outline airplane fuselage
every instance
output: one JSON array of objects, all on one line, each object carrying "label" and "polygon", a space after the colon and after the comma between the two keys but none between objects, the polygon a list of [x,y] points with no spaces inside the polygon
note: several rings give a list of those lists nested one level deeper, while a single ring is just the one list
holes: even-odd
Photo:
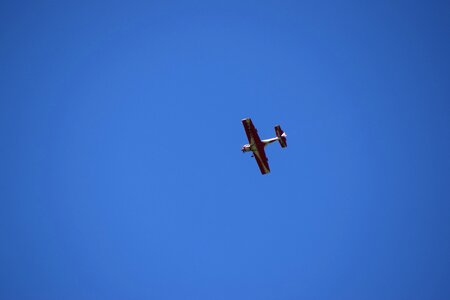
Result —
[{"label": "airplane fuselage", "polygon": [[[257,150],[257,145],[254,143],[250,144],[246,144],[241,148],[242,152],[246,152],[255,151]],[[261,142],[263,146],[264,147],[269,144],[279,140],[281,138],[277,137],[276,137],[268,139],[262,140],[261,141]]]}]

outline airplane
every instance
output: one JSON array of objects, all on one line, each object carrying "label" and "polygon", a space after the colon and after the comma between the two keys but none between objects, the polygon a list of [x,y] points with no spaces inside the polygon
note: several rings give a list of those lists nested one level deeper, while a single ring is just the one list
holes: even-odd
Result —
[{"label": "airplane", "polygon": [[244,145],[241,149],[243,153],[252,151],[253,153],[252,157],[255,157],[256,161],[258,165],[262,175],[269,173],[270,169],[268,163],[268,159],[266,155],[264,150],[265,146],[276,141],[280,143],[281,147],[283,148],[287,147],[286,137],[287,137],[286,133],[281,129],[280,125],[276,125],[274,128],[276,133],[276,137],[268,139],[262,140],[260,139],[256,129],[252,122],[251,118],[246,118],[241,120],[242,121],[249,143]]}]

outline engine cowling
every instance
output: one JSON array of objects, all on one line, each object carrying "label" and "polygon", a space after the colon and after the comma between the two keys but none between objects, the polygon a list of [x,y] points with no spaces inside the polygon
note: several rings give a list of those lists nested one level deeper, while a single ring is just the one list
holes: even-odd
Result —
[{"label": "engine cowling", "polygon": [[251,151],[251,148],[249,144],[247,144],[245,145],[241,148],[242,153],[243,152],[247,152]]}]

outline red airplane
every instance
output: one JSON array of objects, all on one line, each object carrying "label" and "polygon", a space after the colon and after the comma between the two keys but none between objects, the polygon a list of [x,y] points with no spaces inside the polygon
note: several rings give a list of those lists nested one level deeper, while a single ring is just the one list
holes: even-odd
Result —
[{"label": "red airplane", "polygon": [[283,149],[284,148],[287,147],[286,137],[286,133],[281,129],[280,125],[275,126],[276,137],[268,139],[262,140],[259,137],[257,131],[250,118],[242,119],[242,121],[244,127],[249,143],[250,144],[246,144],[241,148],[242,152],[247,152],[252,151],[253,153],[252,157],[256,157],[255,158],[262,174],[266,174],[270,172],[270,169],[268,163],[268,159],[266,155],[264,150],[265,146],[273,142],[278,141]]}]

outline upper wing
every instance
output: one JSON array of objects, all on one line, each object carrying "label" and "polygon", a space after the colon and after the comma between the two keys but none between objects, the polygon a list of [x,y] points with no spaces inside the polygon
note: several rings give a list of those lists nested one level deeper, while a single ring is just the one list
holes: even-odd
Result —
[{"label": "upper wing", "polygon": [[256,150],[253,151],[254,156],[262,174],[266,174],[270,172],[270,169],[268,164],[268,160],[265,153],[263,144],[257,132],[257,130],[253,124],[250,118],[247,118],[242,120],[243,125],[249,142],[252,145],[256,146]]},{"label": "upper wing", "polygon": [[264,150],[264,146],[260,146],[259,148],[258,146],[256,151],[253,151],[254,155],[254,156],[257,162],[261,172],[263,175],[269,173],[270,171],[269,165],[268,163],[268,159],[266,155]]},{"label": "upper wing", "polygon": [[255,144],[257,145],[261,143],[261,141],[257,132],[257,130],[253,124],[250,118],[245,118],[247,119],[242,119],[242,121],[248,140],[250,144]]}]

